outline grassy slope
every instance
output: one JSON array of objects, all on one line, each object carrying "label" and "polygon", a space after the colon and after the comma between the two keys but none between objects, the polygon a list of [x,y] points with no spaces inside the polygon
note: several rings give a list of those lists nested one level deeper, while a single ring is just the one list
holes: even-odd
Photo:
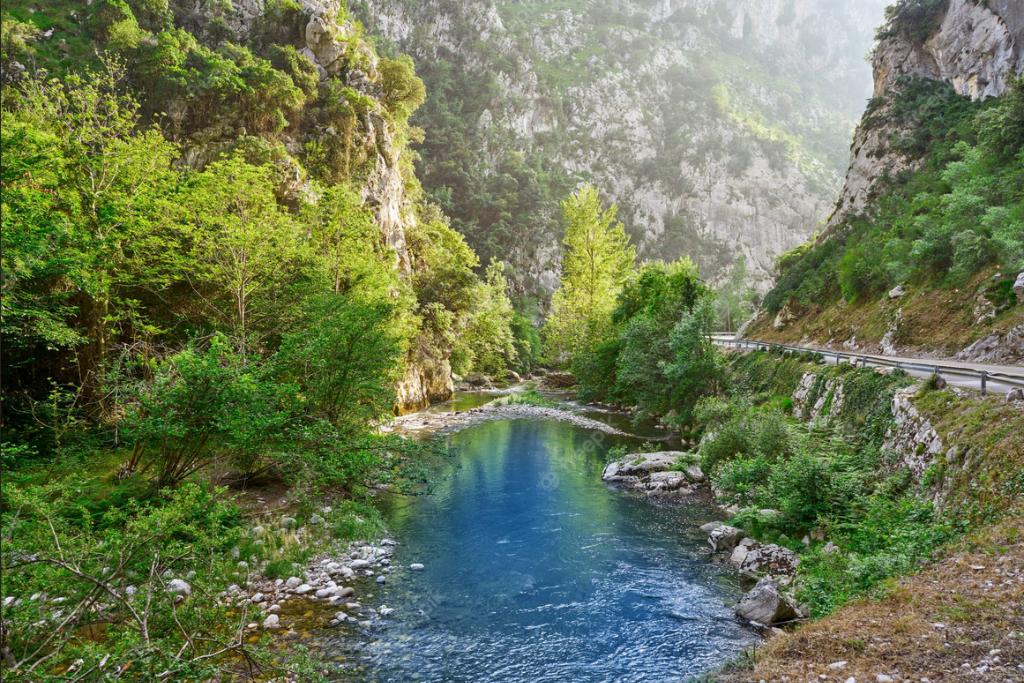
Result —
[{"label": "grassy slope", "polygon": [[1003,332],[1024,323],[1024,307],[1018,306],[1005,311],[992,320],[977,325],[972,314],[978,287],[995,273],[995,268],[986,268],[963,287],[946,289],[919,285],[910,287],[902,298],[890,299],[886,295],[864,302],[848,303],[840,299],[818,306],[792,309],[798,318],[780,330],[773,329],[773,316],[763,315],[746,331],[749,338],[767,341],[790,343],[809,341],[816,344],[841,343],[855,336],[860,345],[877,346],[900,311],[900,319],[895,343],[900,347],[951,356],[971,343],[990,334]]},{"label": "grassy slope", "polygon": [[[1024,526],[1024,513],[1019,509],[997,525],[987,528],[961,543],[952,554],[916,575],[894,583],[881,600],[862,599],[819,621],[773,639],[757,653],[753,669],[721,674],[722,682],[800,680],[847,681],[850,676],[859,681],[874,681],[877,674],[887,674],[898,680],[919,680],[925,677],[935,681],[1017,680],[1024,674],[1017,666],[1024,658]],[[830,664],[844,660],[848,663],[840,669],[829,669]],[[988,663],[987,679],[977,671]],[[998,648],[998,664],[989,652]]]},{"label": "grassy slope", "polygon": [[[719,674],[721,681],[808,680],[824,676],[824,680],[875,680],[876,674],[947,681],[978,680],[977,666],[993,666],[989,652],[999,648],[1001,661],[1017,667],[1024,655],[1024,487],[1024,413],[1019,404],[1007,404],[1002,397],[981,397],[969,391],[922,391],[913,401],[920,413],[929,420],[947,447],[956,446],[955,456],[941,456],[921,485],[920,496],[938,497],[947,516],[974,528],[966,537],[934,552],[932,561],[915,575],[887,582],[870,597],[852,601],[829,616],[774,639],[757,652],[753,666]],[[792,387],[799,370],[813,368],[792,358],[768,365],[751,355],[734,361],[754,391],[781,393]],[[1023,672],[1009,669],[993,680],[1013,680]],[[827,669],[829,663],[847,661],[842,669]],[[972,666],[969,671],[960,666],[966,661]]]}]

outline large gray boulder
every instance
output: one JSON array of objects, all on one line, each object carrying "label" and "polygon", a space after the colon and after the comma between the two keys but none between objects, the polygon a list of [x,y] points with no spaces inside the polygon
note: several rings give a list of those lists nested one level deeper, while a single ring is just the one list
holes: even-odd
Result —
[{"label": "large gray boulder", "polygon": [[669,471],[652,472],[644,487],[649,491],[653,492],[662,491],[674,491],[679,489],[687,483],[687,477],[681,472],[675,471]]},{"label": "large gray boulder", "polygon": [[192,592],[191,586],[185,581],[181,579],[171,579],[167,585],[167,591],[182,598],[190,596]]},{"label": "large gray boulder", "polygon": [[1024,272],[1018,273],[1018,275],[1013,286],[1013,290],[1016,296],[1018,303],[1024,303]]},{"label": "large gray boulder", "polygon": [[703,473],[694,465],[688,466],[684,472],[675,468],[685,453],[673,451],[664,452],[628,454],[621,460],[608,463],[602,472],[602,479],[606,482],[646,492],[651,495],[658,495],[670,493],[692,493],[691,482],[699,481],[698,477],[703,478]]},{"label": "large gray boulder", "polygon": [[670,470],[684,453],[675,451],[665,451],[650,453],[636,453],[626,455],[623,460],[619,462],[619,473],[623,475],[642,476],[656,472]]},{"label": "large gray boulder", "polygon": [[708,542],[714,552],[731,552],[746,535],[741,529],[727,525],[723,525],[715,528],[709,533]]},{"label": "large gray boulder", "polygon": [[770,577],[765,577],[757,582],[755,586],[740,600],[735,609],[736,614],[745,620],[769,626],[787,622],[800,617],[800,610],[796,603],[782,592],[777,582]]},{"label": "large gray boulder", "polygon": [[764,574],[777,575],[794,575],[800,559],[793,551],[775,544],[763,544],[755,543],[744,546],[742,542],[734,550],[730,560],[742,572],[749,575],[759,575]]}]

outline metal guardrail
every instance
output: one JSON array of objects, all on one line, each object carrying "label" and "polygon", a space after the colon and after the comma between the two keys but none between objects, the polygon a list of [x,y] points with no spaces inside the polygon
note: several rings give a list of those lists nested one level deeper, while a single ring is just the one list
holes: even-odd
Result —
[{"label": "metal guardrail", "polygon": [[723,335],[712,335],[713,342],[719,345],[748,350],[760,350],[764,351],[777,350],[795,353],[816,355],[829,359],[835,358],[836,365],[846,360],[855,366],[859,363],[860,367],[875,366],[932,373],[939,376],[946,375],[971,378],[978,381],[982,395],[988,394],[988,383],[995,382],[1014,387],[1024,388],[1024,374],[1014,374],[974,369],[923,361],[913,362],[886,358],[881,356],[835,351],[741,339],[725,339]]}]

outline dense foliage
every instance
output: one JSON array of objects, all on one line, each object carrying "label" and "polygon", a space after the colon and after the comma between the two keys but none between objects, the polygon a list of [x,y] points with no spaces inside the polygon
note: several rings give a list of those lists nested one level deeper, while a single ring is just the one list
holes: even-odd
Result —
[{"label": "dense foliage", "polygon": [[[439,210],[422,198],[405,145],[423,134],[407,122],[426,94],[408,57],[379,58],[344,11],[324,19],[343,49],[328,75],[297,49],[307,23],[297,2],[270,2],[244,35],[230,6],[204,6],[202,20],[172,3],[104,1],[79,5],[53,3],[44,14],[17,1],[4,6],[0,201],[2,205],[3,487],[0,505],[3,612],[0,641],[5,680],[39,680],[51,675],[90,680],[125,674],[146,679],[206,680],[228,667],[284,667],[304,681],[311,672],[262,652],[242,627],[255,616],[221,606],[218,593],[250,576],[297,573],[316,545],[377,532],[376,513],[363,503],[371,483],[401,483],[405,466],[429,448],[377,433],[376,425],[396,410],[396,386],[412,363],[456,363],[461,372],[529,368],[536,357],[536,331],[516,319],[501,262],[493,261],[481,279],[476,256]],[[267,512],[239,492],[268,485],[287,491],[290,515],[323,517],[317,538],[297,540],[290,530],[252,533],[245,517]],[[383,215],[380,193],[387,191],[402,216]],[[47,26],[58,26],[67,51],[48,40]]]},{"label": "dense foliage", "polygon": [[[893,420],[890,410],[893,392],[910,382],[904,374],[880,375],[872,370],[821,366],[812,357],[800,358],[768,352],[758,352],[732,357],[727,364],[729,393],[703,399],[696,408],[696,419],[703,433],[697,450],[704,470],[710,474],[719,500],[737,508],[731,521],[764,541],[781,543],[800,553],[801,562],[797,576],[798,594],[816,616],[827,614],[854,597],[874,590],[887,579],[914,571],[968,527],[972,508],[939,511],[924,493],[936,483],[927,477],[918,481],[883,448],[884,437]],[[803,400],[803,406],[819,406],[819,413],[795,415],[792,396],[802,375],[814,372],[814,382]]]},{"label": "dense foliage", "polygon": [[[890,142],[893,148],[912,158],[924,158],[920,170],[891,179],[869,213],[849,218],[826,240],[807,245],[779,260],[779,280],[764,302],[769,311],[776,312],[789,301],[813,308],[841,298],[849,301],[870,300],[898,284],[913,283],[932,288],[959,288],[985,267],[996,266],[1009,278],[1024,268],[1024,84],[1018,80],[1005,96],[979,104],[955,94],[950,85],[922,79],[907,81],[891,103],[873,102],[864,125],[881,125],[895,119],[907,133]],[[1001,295],[1009,286],[988,291],[998,309],[1013,302]]]},{"label": "dense foliage", "polygon": [[602,208],[596,189],[586,185],[562,203],[566,225],[561,284],[552,299],[551,311],[543,329],[547,354],[553,361],[569,366],[577,379],[580,398],[637,407],[639,415],[668,416],[674,424],[689,424],[693,406],[700,396],[717,391],[718,361],[710,336],[715,324],[714,296],[700,280],[697,267],[686,257],[672,264],[653,262],[636,268],[634,250],[615,214],[616,207]]}]

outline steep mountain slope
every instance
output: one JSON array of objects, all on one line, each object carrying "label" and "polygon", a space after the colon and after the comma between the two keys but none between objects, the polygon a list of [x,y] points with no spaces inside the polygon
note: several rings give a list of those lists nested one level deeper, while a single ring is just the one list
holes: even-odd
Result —
[{"label": "steep mountain slope", "polygon": [[709,0],[531,2],[426,0],[361,0],[350,5],[368,28],[415,57],[431,94],[414,122],[427,130],[427,141],[419,147],[424,185],[483,257],[508,259],[517,267],[517,280],[531,290],[552,288],[559,230],[555,202],[580,179],[590,179],[622,206],[620,214],[640,246],[641,257],[670,259],[685,253],[693,255],[708,276],[718,277],[742,256],[755,284],[766,288],[774,256],[806,239],[824,218],[839,186],[852,124],[870,92],[864,57],[886,0],[819,2],[804,0],[740,3]]},{"label": "steep mountain slope", "polygon": [[[429,250],[432,237],[426,236],[419,217],[426,212],[428,222],[445,220],[423,202],[410,159],[408,113],[423,100],[423,87],[406,59],[381,59],[340,2],[249,0],[234,3],[144,2],[25,2],[5,2],[4,81],[12,82],[40,68],[59,75],[84,68],[101,69],[99,53],[123,66],[122,85],[139,100],[144,122],[159,124],[164,134],[181,149],[181,164],[197,170],[226,155],[241,154],[251,163],[270,163],[275,167],[278,201],[296,214],[318,204],[325,186],[343,186],[357,195],[380,231],[380,252],[393,259],[402,283],[414,290],[413,281],[425,268],[413,245]],[[420,331],[409,353],[406,376],[398,383],[398,403],[404,409],[424,406],[428,401],[447,398],[452,390],[448,345],[431,333],[429,321],[419,320]],[[413,314],[421,314],[427,302],[421,301]]]},{"label": "steep mountain slope", "polygon": [[1019,79],[1024,72],[1024,6],[1012,0],[902,0],[893,6],[873,54],[875,93],[854,136],[846,181],[824,237],[781,258],[777,283],[764,300],[765,309],[747,332],[762,339],[801,340],[895,353],[900,349],[995,362],[1024,361],[1024,90]]}]

